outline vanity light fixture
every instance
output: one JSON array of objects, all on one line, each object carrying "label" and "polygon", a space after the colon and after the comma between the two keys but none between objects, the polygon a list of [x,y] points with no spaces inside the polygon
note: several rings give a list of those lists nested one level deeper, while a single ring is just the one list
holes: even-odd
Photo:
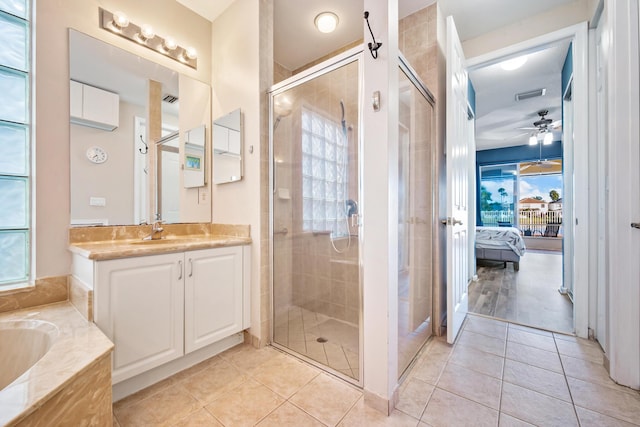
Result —
[{"label": "vanity light fixture", "polygon": [[334,32],[336,28],[338,23],[338,16],[331,12],[322,12],[315,17],[314,22],[315,25],[318,30],[323,33],[329,33]]},{"label": "vanity light fixture", "polygon": [[185,48],[178,45],[173,38],[156,35],[153,29],[150,25],[143,25],[139,26],[131,22],[125,14],[121,12],[113,13],[99,7],[99,22],[100,28],[111,32],[136,43],[147,47],[161,54],[193,68],[197,70],[197,52],[193,47]]}]

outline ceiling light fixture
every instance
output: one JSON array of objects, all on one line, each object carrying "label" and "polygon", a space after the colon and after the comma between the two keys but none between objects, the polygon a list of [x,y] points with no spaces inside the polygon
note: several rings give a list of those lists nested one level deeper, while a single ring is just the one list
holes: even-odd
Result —
[{"label": "ceiling light fixture", "polygon": [[315,17],[314,22],[315,25],[318,30],[323,33],[329,33],[334,32],[336,28],[339,21],[338,16],[331,12],[322,12]]},{"label": "ceiling light fixture", "polygon": [[538,143],[537,136],[534,134],[532,134],[529,138],[529,144],[530,146],[534,146]]},{"label": "ceiling light fixture", "polygon": [[547,131],[544,136],[543,141],[543,145],[551,145],[553,142],[553,133],[549,131]]},{"label": "ceiling light fixture", "polygon": [[527,61],[527,57],[528,56],[525,55],[507,60],[500,63],[502,69],[506,71],[512,71],[517,69],[523,66]]},{"label": "ceiling light fixture", "polygon": [[170,37],[164,37],[156,35],[152,27],[146,24],[139,26],[131,22],[124,13],[120,12],[113,13],[99,7],[100,20],[99,24],[101,28],[129,40],[153,50],[165,56],[196,69],[197,69],[197,53],[195,49],[190,47],[186,48],[180,46]]}]

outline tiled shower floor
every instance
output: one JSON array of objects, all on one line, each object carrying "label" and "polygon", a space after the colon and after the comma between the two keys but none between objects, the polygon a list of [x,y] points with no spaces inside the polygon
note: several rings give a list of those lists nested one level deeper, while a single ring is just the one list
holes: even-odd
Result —
[{"label": "tiled shower floor", "polygon": [[359,338],[357,325],[335,319],[331,317],[294,306],[276,313],[274,335],[274,342],[316,361],[354,379],[359,379]]}]

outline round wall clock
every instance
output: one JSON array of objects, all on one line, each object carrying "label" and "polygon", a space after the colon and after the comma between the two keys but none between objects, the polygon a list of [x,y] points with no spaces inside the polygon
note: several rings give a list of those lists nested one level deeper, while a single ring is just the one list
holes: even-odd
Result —
[{"label": "round wall clock", "polygon": [[106,151],[100,147],[96,146],[89,148],[86,153],[87,159],[92,162],[98,164],[103,163],[107,160],[108,156]]}]

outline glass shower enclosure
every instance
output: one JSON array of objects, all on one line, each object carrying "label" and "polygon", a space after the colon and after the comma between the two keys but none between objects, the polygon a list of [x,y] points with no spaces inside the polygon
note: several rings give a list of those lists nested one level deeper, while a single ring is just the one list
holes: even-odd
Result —
[{"label": "glass shower enclosure", "polygon": [[272,343],[353,383],[361,384],[361,352],[362,334],[360,238],[359,234],[360,196],[359,136],[360,116],[360,69],[361,53],[351,51],[336,57],[330,65],[303,72],[274,86],[270,93],[271,136],[270,141],[271,176],[270,209],[272,304],[273,313]]}]

